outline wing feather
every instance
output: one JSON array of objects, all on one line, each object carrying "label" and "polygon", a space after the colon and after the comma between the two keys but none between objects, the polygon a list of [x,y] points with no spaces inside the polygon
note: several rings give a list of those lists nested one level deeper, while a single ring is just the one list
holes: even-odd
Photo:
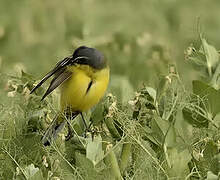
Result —
[{"label": "wing feather", "polygon": [[64,71],[58,74],[56,74],[56,75],[52,80],[49,87],[48,88],[46,92],[43,96],[41,100],[42,100],[48,95],[55,89],[64,82],[72,76],[72,72],[68,71]]},{"label": "wing feather", "polygon": [[63,59],[63,60],[58,62],[54,69],[53,69],[43,77],[43,79],[31,90],[30,94],[31,94],[38,88],[48,79],[53,75],[57,73],[59,74],[59,72],[63,72],[61,71],[65,70],[65,68],[68,63],[70,59],[68,56],[67,58]]}]

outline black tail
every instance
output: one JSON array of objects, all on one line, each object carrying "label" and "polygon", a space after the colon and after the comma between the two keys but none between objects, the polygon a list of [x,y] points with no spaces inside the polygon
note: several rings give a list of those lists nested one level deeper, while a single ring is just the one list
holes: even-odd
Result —
[{"label": "black tail", "polygon": [[[64,117],[64,115],[59,113],[59,114],[56,115],[50,126],[49,126],[41,140],[42,144],[45,146],[49,146],[52,142],[52,141],[56,140],[57,136],[59,133],[64,127],[67,121],[66,122],[66,118],[70,119],[69,118],[68,116]],[[73,115],[71,118],[72,121],[76,116],[77,118],[78,113],[73,113]],[[62,122],[60,119],[58,118],[62,118]],[[69,135],[69,132],[68,133]]]}]

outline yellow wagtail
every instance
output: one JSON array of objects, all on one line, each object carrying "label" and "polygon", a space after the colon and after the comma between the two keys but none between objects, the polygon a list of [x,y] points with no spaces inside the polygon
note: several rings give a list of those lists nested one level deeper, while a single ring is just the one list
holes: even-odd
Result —
[{"label": "yellow wagtail", "polygon": [[[55,76],[51,81],[49,86],[45,94],[43,95],[42,100],[48,95],[56,88],[60,86],[61,93],[60,98],[61,111],[65,114],[66,118],[74,119],[77,115],[81,114],[84,124],[87,127],[84,119],[82,113],[87,111],[91,108],[98,103],[103,96],[107,88],[109,80],[109,67],[106,60],[101,52],[96,49],[87,47],[85,46],[81,46],[74,51],[73,55],[69,56],[58,62],[54,68],[48,73],[44,77],[31,91],[32,93],[38,88],[49,78],[53,75]],[[61,122],[57,122],[49,128],[42,140],[44,145],[49,145],[51,140],[55,138],[58,132],[64,127],[65,121]]]}]

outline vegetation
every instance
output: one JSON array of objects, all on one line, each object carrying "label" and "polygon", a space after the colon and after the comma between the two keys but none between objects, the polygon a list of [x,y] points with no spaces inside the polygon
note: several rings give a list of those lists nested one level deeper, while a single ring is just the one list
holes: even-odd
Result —
[{"label": "vegetation", "polygon": [[[22,0],[13,4],[8,1],[0,1],[0,58],[1,62],[0,93],[0,179],[39,179],[167,179],[199,179],[216,180],[220,178],[220,67],[219,52],[214,48],[220,46],[217,40],[220,23],[208,21],[218,15],[218,1],[208,2],[203,0],[198,3],[189,1],[147,1],[141,0],[137,2],[120,0],[117,4],[113,1],[104,2],[99,0],[90,1],[86,0],[67,2]],[[30,91],[43,75],[47,71],[60,59],[71,53],[74,48],[82,44],[96,47],[105,53],[110,62],[111,70],[111,81],[108,92],[105,97],[96,107],[86,114],[87,123],[94,122],[90,132],[84,137],[83,123],[79,117],[70,123],[76,134],[69,141],[65,141],[67,128],[62,131],[56,141],[50,147],[44,147],[41,142],[41,137],[59,111],[59,91],[55,92],[41,102],[41,97],[45,91],[45,86],[38,89],[35,94],[30,95]],[[210,37],[205,39],[202,29],[195,28],[195,32],[187,35],[186,31],[196,24],[196,11],[203,12],[207,7],[212,9],[212,13],[203,15],[202,22],[206,27],[206,34]],[[210,42],[217,44],[212,47]]]}]

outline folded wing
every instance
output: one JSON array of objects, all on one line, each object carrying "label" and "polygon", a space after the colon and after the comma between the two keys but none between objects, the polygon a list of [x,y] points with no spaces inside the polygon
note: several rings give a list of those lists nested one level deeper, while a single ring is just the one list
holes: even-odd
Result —
[{"label": "folded wing", "polygon": [[61,84],[71,77],[72,76],[72,72],[68,71],[64,71],[64,72],[57,74],[52,80],[49,87],[48,88],[46,92],[43,96],[41,100],[42,100],[48,95]]},{"label": "folded wing", "polygon": [[31,90],[30,94],[32,93],[38,88],[48,79],[52,76],[55,75],[55,76],[52,80],[49,87],[46,92],[42,98],[42,100],[56,88],[65,81],[72,75],[72,73],[66,70],[66,66],[67,66],[70,60],[70,57],[68,57],[64,59],[63,60],[58,62],[54,69],[53,69],[48,73],[47,73],[41,81]]}]

